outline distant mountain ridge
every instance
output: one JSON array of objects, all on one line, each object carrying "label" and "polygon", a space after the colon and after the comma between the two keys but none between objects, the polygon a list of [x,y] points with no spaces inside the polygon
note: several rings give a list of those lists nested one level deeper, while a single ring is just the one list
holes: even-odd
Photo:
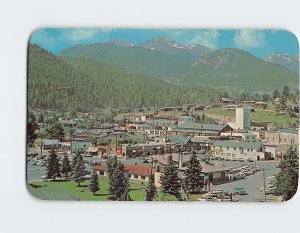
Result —
[{"label": "distant mountain ridge", "polygon": [[62,51],[58,56],[65,57],[89,57],[99,62],[103,62],[116,65],[124,69],[130,73],[151,75],[156,78],[162,79],[185,73],[195,60],[195,58],[191,56],[180,56],[164,53],[159,51],[155,51],[139,46],[122,41],[114,41],[106,43],[98,43],[86,45],[76,45]]},{"label": "distant mountain ridge", "polygon": [[299,82],[297,73],[291,71],[279,65],[264,61],[243,50],[229,48],[227,49],[221,49],[210,53],[202,57],[192,65],[188,72],[179,79],[179,82],[192,85],[200,84],[205,85],[222,86],[242,88],[247,90],[270,91],[276,88],[281,88],[285,85],[288,85],[292,87],[297,87]]},{"label": "distant mountain ridge", "polygon": [[198,44],[187,46],[179,43],[167,37],[160,36],[139,44],[130,43],[122,40],[116,40],[105,43],[100,43],[85,45],[78,45],[68,48],[61,52],[60,56],[66,58],[72,58],[84,57],[91,58],[98,62],[102,62],[114,65],[124,69],[131,74],[145,74],[160,79],[164,79],[171,83],[174,82],[183,85],[207,85],[220,87],[224,86],[232,88],[239,88],[246,89],[250,91],[270,91],[276,88],[281,88],[285,85],[294,86],[298,84],[298,74],[294,72],[294,68],[288,69],[287,64],[292,65],[299,64],[294,62],[295,57],[287,55],[279,55],[275,53],[266,60],[261,59],[243,50],[230,48],[215,50]]},{"label": "distant mountain ridge", "polygon": [[273,53],[267,56],[264,60],[268,62],[277,64],[281,65],[286,68],[295,72],[299,73],[299,55],[292,55],[284,54],[276,52],[273,52]]},{"label": "distant mountain ridge", "polygon": [[199,44],[195,44],[188,46],[180,44],[168,37],[166,37],[160,36],[147,41],[143,43],[140,43],[139,46],[153,50],[154,50],[174,55],[187,55],[191,56],[195,58],[198,58],[205,55],[210,52],[214,50],[212,49],[207,47]]}]

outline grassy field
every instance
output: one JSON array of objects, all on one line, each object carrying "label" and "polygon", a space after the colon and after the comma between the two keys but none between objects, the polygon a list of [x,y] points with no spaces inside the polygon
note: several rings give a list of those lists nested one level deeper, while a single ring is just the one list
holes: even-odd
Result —
[{"label": "grassy field", "polygon": [[[251,113],[251,119],[254,120],[261,122],[273,122],[277,124],[278,126],[282,126],[285,124],[293,123],[295,122],[297,118],[292,118],[286,115],[276,115],[276,113],[274,109],[256,109],[254,110],[256,111]],[[235,116],[235,112],[233,111],[226,110],[226,108],[220,108],[215,108],[207,109],[203,112],[211,117],[215,116],[215,118],[222,117],[232,117],[234,121]]]},{"label": "grassy field", "polygon": [[[29,183],[28,187],[28,191],[35,197],[39,199],[46,200],[61,200],[90,201],[109,201],[108,198],[108,180],[101,178],[99,184],[100,182],[100,191],[96,192],[95,196],[89,191],[88,187],[89,181],[85,181],[85,182],[81,184],[81,187],[77,187],[75,182],[71,181],[65,181],[35,182]],[[145,185],[138,183],[130,183],[130,195],[133,201],[144,201],[146,192],[145,191]],[[178,199],[172,195],[164,194],[159,191],[155,197],[154,201],[178,201]],[[194,201],[198,199],[199,195],[194,194],[190,196],[190,201]]]},{"label": "grassy field", "polygon": [[280,126],[281,126],[284,124],[294,123],[295,122],[297,118],[292,118],[288,116],[284,115],[276,115],[276,113],[275,111],[255,109],[257,110],[251,114],[251,119],[256,120],[262,122],[273,122]]},{"label": "grassy field", "polygon": [[[74,200],[95,201],[93,200],[102,201],[107,201],[108,191],[108,180],[106,179],[100,178],[100,191],[96,192],[95,196],[88,190],[89,181],[86,181],[81,184],[81,187],[77,187],[75,182],[71,181],[63,182],[58,181],[42,182],[35,182],[29,183],[28,188],[29,192],[34,196],[40,199],[47,200]],[[130,194],[131,198],[135,201],[143,201],[145,197],[145,185],[137,183],[130,183]]]}]

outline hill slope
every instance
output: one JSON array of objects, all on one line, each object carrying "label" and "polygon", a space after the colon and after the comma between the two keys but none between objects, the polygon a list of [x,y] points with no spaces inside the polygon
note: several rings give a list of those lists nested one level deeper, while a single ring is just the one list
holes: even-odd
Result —
[{"label": "hill slope", "polygon": [[189,56],[185,56],[185,57],[167,54],[157,51],[155,51],[138,46],[130,46],[126,45],[122,42],[111,42],[109,43],[101,43],[86,45],[77,45],[66,49],[60,53],[60,56],[65,57],[79,57],[83,56],[92,58],[97,61],[116,65],[124,69],[128,72],[138,74],[147,74],[161,79],[180,74],[182,74],[187,71],[194,61],[195,59]]},{"label": "hill slope", "polygon": [[33,108],[54,109],[65,111],[72,111],[74,109],[78,111],[88,111],[94,108],[105,107],[112,107],[116,108],[129,107],[146,107],[176,105],[184,103],[206,103],[214,101],[218,98],[218,92],[211,88],[197,87],[186,87],[173,85],[146,75],[134,74],[129,74],[123,69],[113,65],[98,62],[93,59],[84,57],[66,59],[54,55],[48,52],[36,45],[29,45],[28,60],[28,105]]},{"label": "hill slope", "polygon": [[287,69],[279,65],[270,63],[262,60],[244,51],[236,49],[222,49],[210,53],[203,57],[193,64],[189,71],[179,80],[180,83],[191,84],[197,84],[219,86],[224,86],[242,88],[251,91],[264,91],[273,90],[276,88],[282,89],[283,85],[288,85],[293,88],[298,87],[298,74]]},{"label": "hill slope", "polygon": [[281,65],[286,68],[292,71],[299,73],[299,55],[291,55],[274,52],[265,58],[265,61],[272,63]]}]

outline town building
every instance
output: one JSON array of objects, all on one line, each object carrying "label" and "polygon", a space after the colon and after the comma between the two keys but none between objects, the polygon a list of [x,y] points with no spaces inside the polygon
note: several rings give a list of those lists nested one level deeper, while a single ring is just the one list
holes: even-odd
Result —
[{"label": "town building", "polygon": [[[184,178],[184,172],[187,168],[187,163],[190,158],[191,154],[190,152],[189,154],[183,153],[173,153],[175,154],[155,155],[148,159],[148,162],[150,162],[154,164],[155,170],[155,184],[156,188],[161,186],[160,181],[160,177],[164,171],[164,167],[169,163],[171,157],[174,162],[178,164],[179,172],[180,176]],[[202,167],[203,179],[204,184],[216,184],[223,183],[228,181],[228,173],[230,170],[230,168],[223,167],[221,166],[211,164],[206,162],[200,161],[201,167]]]},{"label": "town building", "polygon": [[246,132],[240,131],[232,131],[230,132],[222,132],[221,135],[222,136],[228,137],[235,140],[244,141],[257,141],[257,135],[251,132],[245,131]]},{"label": "town building", "polygon": [[37,138],[39,139],[36,139],[34,143],[35,147],[43,150],[51,150],[53,147],[53,149],[57,149],[61,147],[61,142],[57,139]]},{"label": "town building", "polygon": [[233,130],[228,124],[209,124],[189,123],[185,123],[177,126],[173,126],[169,127],[168,134],[172,136],[178,136],[176,135],[185,136],[192,136],[190,137],[199,136],[217,136],[221,134],[221,132],[229,132]]},{"label": "town building", "polygon": [[243,107],[241,108],[237,108],[236,111],[235,125],[236,129],[250,129],[250,120],[251,108],[249,107]]},{"label": "town building", "polygon": [[221,140],[217,140],[212,143],[211,152],[212,156],[224,159],[233,160],[241,159],[246,160],[250,159],[255,160],[261,160],[265,159],[265,148],[263,144],[259,141],[241,141]]},{"label": "town building", "polygon": [[194,117],[190,116],[183,116],[179,117],[178,121],[178,125],[184,124],[187,123],[194,123],[195,121]]},{"label": "town building", "polygon": [[[153,179],[155,173],[155,169],[150,166],[144,166],[132,164],[124,164],[124,167],[127,175],[129,179],[133,181],[144,182],[150,182],[148,181],[152,178]],[[101,165],[96,165],[95,168],[99,176],[108,176],[107,169],[107,165],[105,164],[99,164]]]},{"label": "town building", "polygon": [[288,145],[299,144],[299,136],[297,132],[292,130],[281,130],[279,131],[266,131],[265,133],[264,142],[272,144],[276,144],[279,145],[284,144]]}]

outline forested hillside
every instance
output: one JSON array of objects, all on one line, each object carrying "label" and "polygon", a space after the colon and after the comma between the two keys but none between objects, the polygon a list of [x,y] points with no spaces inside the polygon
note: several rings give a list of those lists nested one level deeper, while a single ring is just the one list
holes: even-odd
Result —
[{"label": "forested hillside", "polygon": [[256,57],[245,51],[237,49],[220,49],[212,52],[201,58],[196,62],[195,62],[191,68],[180,80],[181,83],[194,85],[197,84],[217,86],[218,87],[223,86],[241,88],[252,92],[255,91],[271,91],[277,88],[279,89],[286,85],[293,89],[298,87],[299,80],[298,79],[298,74],[287,69],[277,64],[270,63]]},{"label": "forested hillside", "polygon": [[140,46],[119,46],[114,43],[95,43],[97,44],[81,45],[77,45],[66,49],[60,53],[60,56],[65,57],[89,57],[99,62],[103,62],[116,65],[126,70],[127,72],[135,74],[147,74],[160,79],[166,78],[186,72],[196,59],[191,56],[172,55],[149,49],[144,48]]},{"label": "forested hillside", "polygon": [[86,111],[92,110],[93,108],[108,107],[118,108],[129,107],[156,107],[181,104],[186,103],[206,103],[215,101],[218,97],[219,92],[213,89],[199,86],[195,87],[173,85],[149,76],[141,74],[130,74],[123,69],[113,65],[99,62],[91,58],[83,57],[66,59],[54,55],[48,52],[36,45],[29,45],[28,62],[28,102],[30,107],[68,111]]}]

